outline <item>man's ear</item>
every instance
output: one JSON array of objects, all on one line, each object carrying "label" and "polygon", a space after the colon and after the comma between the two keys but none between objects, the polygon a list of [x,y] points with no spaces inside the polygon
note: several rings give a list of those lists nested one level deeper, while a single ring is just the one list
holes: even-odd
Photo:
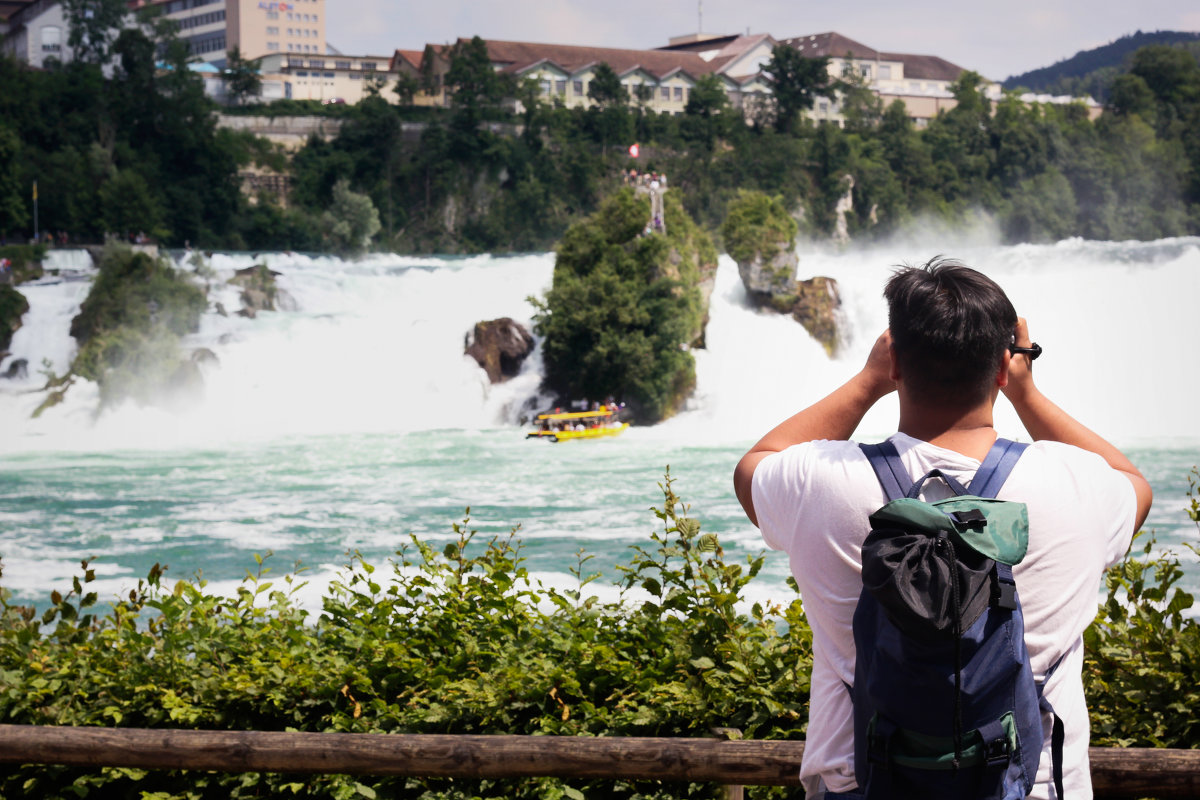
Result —
[{"label": "man's ear", "polygon": [[898,381],[901,377],[896,356],[895,346],[894,342],[889,342],[890,360],[890,364],[889,377],[893,382]]},{"label": "man's ear", "polygon": [[996,377],[996,387],[1002,389],[1007,386],[1009,379],[1009,371],[1012,354],[1006,349],[1002,355],[1002,359]]}]

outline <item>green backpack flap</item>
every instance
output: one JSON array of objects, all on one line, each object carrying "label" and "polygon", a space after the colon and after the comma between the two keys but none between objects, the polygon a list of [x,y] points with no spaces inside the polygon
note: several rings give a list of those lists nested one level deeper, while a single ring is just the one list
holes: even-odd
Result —
[{"label": "green backpack flap", "polygon": [[984,557],[1012,566],[1020,563],[1026,554],[1028,546],[1028,514],[1026,505],[1022,503],[965,495],[928,503],[917,499],[903,498],[889,502],[869,517],[873,528],[896,528],[920,531],[935,537],[939,531],[948,531],[957,548],[961,543]]},{"label": "green backpack flap", "polygon": [[1011,565],[1021,562],[1026,552],[1028,541],[1027,510],[1025,504],[964,495],[930,503],[908,497],[891,501],[870,516],[872,531],[863,544],[862,580],[864,588],[876,598],[895,626],[911,636],[922,638],[945,636],[970,626],[1006,587],[995,579],[993,561]]}]

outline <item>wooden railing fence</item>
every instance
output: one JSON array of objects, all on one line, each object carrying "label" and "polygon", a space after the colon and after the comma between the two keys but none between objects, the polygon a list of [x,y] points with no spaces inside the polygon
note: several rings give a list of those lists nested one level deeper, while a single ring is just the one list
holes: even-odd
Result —
[{"label": "wooden railing fence", "polygon": [[[731,798],[740,797],[744,785],[796,785],[804,742],[685,738],[382,734],[187,730],[0,725],[0,763],[243,772],[334,773],[411,777],[498,778],[540,777],[707,782],[729,785]],[[1200,798],[1200,750],[1125,748],[1092,748],[1090,756],[1096,798]]]}]

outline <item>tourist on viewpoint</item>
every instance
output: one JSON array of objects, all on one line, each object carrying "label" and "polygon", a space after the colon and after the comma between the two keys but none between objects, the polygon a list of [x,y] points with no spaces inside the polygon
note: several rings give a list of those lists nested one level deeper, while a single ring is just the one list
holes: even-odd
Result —
[{"label": "tourist on viewpoint", "polygon": [[[855,612],[863,593],[863,544],[873,525],[867,519],[890,500],[874,459],[849,438],[874,403],[895,390],[899,403],[898,431],[889,438],[907,475],[903,489],[935,470],[961,484],[956,491],[937,474],[920,485],[920,500],[931,503],[972,491],[971,481],[998,442],[992,411],[1001,392],[1013,406],[1031,440],[992,497],[1027,507],[1028,552],[1011,570],[1023,618],[1027,665],[1054,714],[1041,713],[1044,742],[1034,775],[1028,775],[1032,798],[1091,798],[1088,756],[1089,726],[1082,679],[1083,633],[1096,615],[1102,571],[1122,558],[1149,511],[1153,492],[1143,475],[1118,449],[1053,403],[1035,385],[1032,361],[1041,351],[1002,289],[988,277],[955,261],[937,258],[922,267],[900,267],[885,285],[890,327],[877,339],[861,371],[827,396],[773,428],[741,458],[733,476],[737,498],[770,547],[787,552],[813,637],[810,711],[800,778],[809,800],[890,796],[858,785],[855,760],[856,743],[854,692],[856,663]],[[1060,721],[1061,784],[1056,786],[1052,764],[1055,714]],[[1117,363],[1109,373],[1095,376],[1099,395],[1106,381],[1120,380]]]}]

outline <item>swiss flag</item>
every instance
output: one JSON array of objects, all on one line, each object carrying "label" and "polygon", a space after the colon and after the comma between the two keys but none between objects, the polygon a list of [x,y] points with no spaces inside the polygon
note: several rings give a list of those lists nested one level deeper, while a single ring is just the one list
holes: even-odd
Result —
[{"label": "swiss flag", "polygon": [[639,144],[635,143],[630,145],[628,149],[629,155],[633,158],[638,158],[639,154]]}]

